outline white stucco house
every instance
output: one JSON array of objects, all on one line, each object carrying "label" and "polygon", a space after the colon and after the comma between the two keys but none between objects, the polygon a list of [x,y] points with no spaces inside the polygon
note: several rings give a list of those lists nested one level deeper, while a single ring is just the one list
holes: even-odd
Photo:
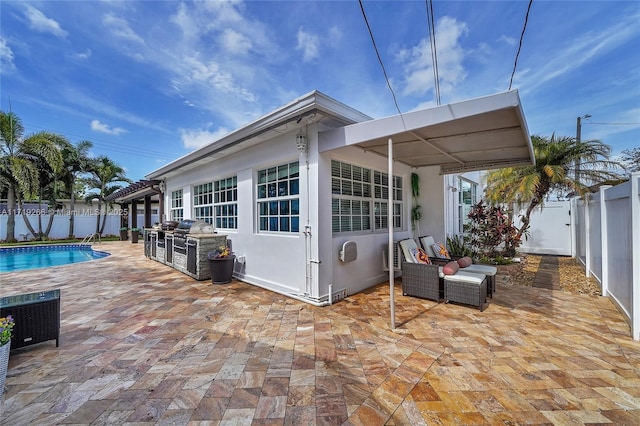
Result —
[{"label": "white stucco house", "polygon": [[[533,151],[518,93],[514,91],[379,119],[374,119],[318,91],[313,91],[229,134],[148,174],[146,179],[163,183],[164,220],[202,219],[214,225],[217,232],[231,239],[236,257],[235,277],[246,282],[315,304],[324,304],[388,280],[381,256],[391,238],[396,240],[412,236],[411,209],[411,173],[417,173],[420,179],[420,199],[422,217],[414,232],[433,235],[438,241],[457,231],[464,206],[460,207],[461,193],[472,195],[479,181],[476,171],[500,167],[533,164]],[[345,260],[339,257],[346,241],[355,243],[357,255]]]}]

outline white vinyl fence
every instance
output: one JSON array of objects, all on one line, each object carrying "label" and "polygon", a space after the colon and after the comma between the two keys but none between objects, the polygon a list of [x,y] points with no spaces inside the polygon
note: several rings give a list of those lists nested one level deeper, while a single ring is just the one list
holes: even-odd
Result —
[{"label": "white vinyl fence", "polygon": [[611,298],[625,316],[631,327],[632,337],[636,340],[640,340],[640,171],[633,174],[629,181],[614,187],[602,187],[599,192],[591,195],[586,203],[581,199],[577,199],[572,202],[572,214],[575,232],[575,257],[585,265],[587,276],[593,275],[601,284],[603,295]]},{"label": "white vinyl fence", "polygon": [[[529,230],[528,237],[522,241],[519,251],[527,253],[538,254],[546,254],[562,256],[572,256],[572,232],[571,201],[566,201],[546,201],[543,206],[540,206],[532,211],[531,218],[531,224]],[[523,208],[518,211],[515,205],[513,210],[517,212],[513,217],[518,218],[524,215],[526,208]],[[516,219],[518,226],[522,226],[521,222]]]},{"label": "white vinyl fence", "polygon": [[[96,215],[84,215],[74,215],[74,233],[77,238],[83,238],[96,232]],[[50,239],[62,239],[67,238],[69,231],[69,223],[70,215],[66,214],[55,214],[53,224],[49,236]],[[22,215],[15,215],[15,238],[19,241],[25,241],[32,240],[33,236],[29,231],[23,219]],[[106,223],[102,236],[111,235],[119,235],[121,221],[119,213],[107,215]],[[27,215],[31,225],[37,233],[39,229],[38,222],[41,219],[43,233],[46,229],[49,222],[49,214],[40,215],[31,215]],[[7,214],[0,214],[0,241],[6,240],[7,236]],[[138,227],[144,226],[144,214],[138,214],[137,221]],[[151,219],[151,223],[159,222],[158,215],[154,214]],[[131,227],[131,221],[128,226]]]}]

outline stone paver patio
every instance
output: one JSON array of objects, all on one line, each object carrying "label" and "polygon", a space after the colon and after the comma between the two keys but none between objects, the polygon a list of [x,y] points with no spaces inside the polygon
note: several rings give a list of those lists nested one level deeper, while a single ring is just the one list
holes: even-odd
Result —
[{"label": "stone paver patio", "polygon": [[316,307],[238,281],[225,286],[199,282],[142,256],[142,244],[114,242],[95,246],[113,254],[105,259],[68,266],[0,275],[0,296],[60,288],[62,292],[62,332],[59,349],[53,340],[11,352],[7,385],[0,416],[2,425],[55,424],[210,424],[303,425],[538,424],[640,424],[640,342],[632,341],[627,323],[608,299],[537,288],[497,283],[497,292],[483,312],[471,307],[434,302],[402,296],[399,279],[395,285],[396,330],[389,330],[389,284],[382,284],[328,307]]}]

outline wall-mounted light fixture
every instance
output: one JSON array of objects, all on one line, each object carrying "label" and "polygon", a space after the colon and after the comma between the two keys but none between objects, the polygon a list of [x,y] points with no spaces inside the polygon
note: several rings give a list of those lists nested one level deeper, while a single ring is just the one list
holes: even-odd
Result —
[{"label": "wall-mounted light fixture", "polygon": [[296,143],[298,150],[302,153],[308,152],[307,151],[308,147],[307,140],[306,136],[302,134],[298,134],[296,137]]},{"label": "wall-mounted light fixture", "polygon": [[451,186],[451,184],[448,188],[450,191],[454,193],[458,191],[458,188],[454,186]]}]

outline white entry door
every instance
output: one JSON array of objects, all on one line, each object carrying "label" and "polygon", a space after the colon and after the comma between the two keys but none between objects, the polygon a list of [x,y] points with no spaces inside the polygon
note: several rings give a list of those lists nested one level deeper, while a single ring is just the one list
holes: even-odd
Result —
[{"label": "white entry door", "polygon": [[[543,208],[537,208],[531,213],[530,221],[529,238],[521,244],[519,251],[537,254],[561,255],[572,256],[571,218],[570,213],[570,201],[550,201],[545,203]],[[518,216],[524,214],[525,210],[523,208],[516,217],[516,222],[519,226]]]}]

